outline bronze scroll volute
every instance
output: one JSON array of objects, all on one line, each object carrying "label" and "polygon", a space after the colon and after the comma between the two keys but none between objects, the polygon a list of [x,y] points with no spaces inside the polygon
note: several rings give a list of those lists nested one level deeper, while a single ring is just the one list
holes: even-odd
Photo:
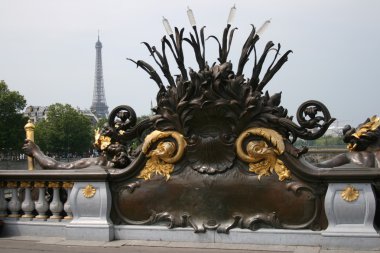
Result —
[{"label": "bronze scroll volute", "polygon": [[[182,157],[185,151],[186,146],[186,142],[181,134],[177,132],[173,131],[169,131],[163,132],[155,130],[146,137],[143,144],[142,148],[142,152],[149,158],[140,174],[137,178],[142,178],[146,180],[150,179],[153,174],[158,174],[164,176],[167,181],[170,177],[170,173],[174,170],[174,164],[178,162]],[[157,143],[158,142],[157,146],[152,149],[153,144]],[[174,139],[175,141],[171,140]]]},{"label": "bronze scroll volute", "polygon": [[[249,171],[258,174],[258,180],[263,176],[268,176],[274,171],[279,177],[280,181],[291,178],[290,173],[282,161],[278,159],[278,155],[284,154],[285,146],[282,136],[277,132],[271,129],[263,128],[250,128],[242,133],[238,138],[236,142],[236,148],[238,157],[245,162],[249,163]],[[254,136],[258,136],[264,140],[253,140],[248,142],[245,146],[245,152],[243,149],[245,139],[251,135]]]}]

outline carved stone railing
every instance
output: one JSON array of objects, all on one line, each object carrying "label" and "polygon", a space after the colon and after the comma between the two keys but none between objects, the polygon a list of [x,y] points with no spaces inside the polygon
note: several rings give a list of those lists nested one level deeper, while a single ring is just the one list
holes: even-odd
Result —
[{"label": "carved stone railing", "polygon": [[[111,199],[107,179],[108,175],[107,171],[99,167],[80,170],[58,170],[54,171],[44,170],[23,171],[15,170],[0,171],[0,220],[4,220],[4,227],[2,233],[5,235],[33,235],[37,234],[66,237],[68,239],[79,239],[108,241],[113,239],[113,226],[109,219],[109,215],[111,206]],[[91,232],[90,233],[90,229],[95,229]]]},{"label": "carved stone railing", "polygon": [[293,168],[292,172],[300,178],[317,183],[321,186],[327,184],[327,189],[324,201],[324,209],[328,222],[328,227],[321,233],[325,236],[360,236],[379,237],[378,232],[375,228],[378,227],[378,223],[374,226],[375,215],[379,216],[379,209],[376,205],[379,193],[378,182],[380,178],[380,170],[377,168],[367,168],[351,166],[349,167],[325,168],[318,168],[311,165],[303,159],[295,159],[287,154],[286,159],[287,163]]},{"label": "carved stone railing", "polygon": [[[5,218],[18,218],[24,220],[30,220],[37,219],[42,221],[51,220],[61,221],[62,219],[66,220],[70,220],[73,218],[70,206],[69,198],[73,184],[72,182],[46,181],[9,181],[0,183],[0,217]],[[66,191],[64,195],[65,197],[63,201],[60,193],[63,189]],[[33,192],[34,198],[32,198],[32,190]],[[8,192],[7,196],[3,193]],[[9,201],[5,198],[8,197]],[[49,216],[48,213],[52,213]]]},{"label": "carved stone railing", "polygon": [[[144,155],[140,155],[131,165],[124,169],[118,170],[105,170],[100,167],[92,167],[84,170],[46,171],[0,171],[0,216],[4,223],[2,231],[3,235],[27,235],[36,234],[65,237],[67,239],[98,240],[107,241],[115,239],[166,239],[162,234],[150,230],[148,225],[141,233],[142,228],[138,226],[138,233],[132,225],[114,225],[110,217],[112,198],[110,187],[128,179],[146,160]],[[309,197],[320,194],[325,195],[323,204],[329,226],[319,232],[320,240],[325,241],[333,245],[337,238],[361,238],[378,239],[378,234],[373,225],[376,209],[375,186],[380,177],[379,169],[372,168],[320,168],[314,167],[302,159],[297,159],[284,153],[283,161],[290,169],[292,174],[308,182],[320,185],[322,193],[311,192]],[[164,227],[160,231],[167,230],[171,235],[169,240],[175,240],[179,230],[168,230]],[[251,232],[253,242],[260,243],[258,239],[262,230],[258,230],[259,234]],[[304,190],[294,185],[289,185],[289,189],[293,188],[299,195]],[[191,239],[191,229],[186,232]],[[231,234],[240,233],[232,229]],[[370,241],[370,245],[376,245],[375,241]],[[302,229],[298,236],[302,238]],[[181,237],[183,241],[189,238]],[[66,202],[63,195],[67,195]],[[124,238],[123,231],[127,234]],[[118,232],[114,231],[116,226]]]}]

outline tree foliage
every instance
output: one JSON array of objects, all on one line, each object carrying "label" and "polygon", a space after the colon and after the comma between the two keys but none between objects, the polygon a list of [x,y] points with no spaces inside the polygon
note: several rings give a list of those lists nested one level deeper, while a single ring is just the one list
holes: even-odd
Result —
[{"label": "tree foliage", "polygon": [[23,116],[22,111],[26,105],[26,101],[24,97],[17,91],[10,91],[6,83],[2,79],[0,82],[0,153],[8,153],[12,151],[12,150],[17,152],[21,149],[23,141],[25,138],[25,134],[24,127],[27,121],[27,119]]},{"label": "tree foliage", "polygon": [[108,119],[106,118],[100,118],[99,120],[94,127],[94,130],[98,129],[102,129],[104,127],[104,123],[105,125],[108,121]]},{"label": "tree foliage", "polygon": [[61,154],[75,153],[80,154],[89,151],[92,145],[92,140],[93,134],[90,120],[68,104],[63,105],[63,104],[56,103],[48,107],[47,119],[36,124],[35,137],[36,142],[43,151],[63,155]]},{"label": "tree foliage", "polygon": [[336,136],[326,135],[314,140],[306,140],[298,139],[295,144],[295,146],[301,147],[299,146],[316,147],[337,148],[343,148],[347,145],[343,142],[343,136]]}]

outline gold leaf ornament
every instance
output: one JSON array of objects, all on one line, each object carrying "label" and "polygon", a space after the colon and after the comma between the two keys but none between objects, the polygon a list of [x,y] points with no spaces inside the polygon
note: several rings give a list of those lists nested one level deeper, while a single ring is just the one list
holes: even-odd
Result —
[{"label": "gold leaf ornament", "polygon": [[92,186],[94,185],[89,184],[84,188],[82,189],[82,193],[85,198],[90,198],[94,197],[96,193],[96,189]]},{"label": "gold leaf ornament", "polygon": [[24,181],[20,182],[20,187],[23,188],[30,188],[32,184],[32,183],[27,181]]},{"label": "gold leaf ornament", "polygon": [[110,137],[101,135],[100,131],[101,130],[97,129],[95,131],[95,140],[94,145],[99,149],[103,151],[104,150],[111,144],[111,139]]},{"label": "gold leaf ornament", "polygon": [[[186,142],[181,134],[177,132],[173,131],[162,132],[157,130],[155,130],[145,138],[142,148],[142,152],[149,158],[146,163],[144,168],[140,173],[138,177],[145,180],[149,180],[153,174],[161,175],[167,180],[169,180],[170,176],[174,169],[174,164],[182,158],[186,146]],[[158,141],[170,137],[175,139],[177,144],[170,140],[166,141]],[[159,142],[156,148],[150,151],[152,145],[157,142]]]},{"label": "gold leaf ornament", "polygon": [[[265,128],[252,128],[243,132],[239,137],[236,142],[236,146],[237,152],[238,157],[249,164],[249,171],[258,174],[258,179],[260,180],[262,176],[268,176],[274,172],[278,175],[280,181],[291,178],[291,174],[285,165],[278,157],[280,155],[285,151],[285,145],[282,136],[274,130]],[[251,135],[258,136],[263,138],[265,140],[254,140],[249,142],[246,146],[246,153],[243,149],[243,143],[246,138]],[[268,146],[267,142],[271,144],[271,147]]]},{"label": "gold leaf ornament", "polygon": [[41,181],[38,181],[34,182],[34,187],[37,188],[45,188],[46,186],[45,182]]},{"label": "gold leaf ornament", "polygon": [[352,186],[347,186],[344,191],[342,191],[341,195],[342,199],[348,202],[352,202],[358,199],[360,194],[358,190]]},{"label": "gold leaf ornament", "polygon": [[[352,136],[358,139],[359,139],[363,136],[366,136],[368,132],[372,132],[377,130],[380,126],[380,117],[379,117],[375,115],[370,118],[370,121],[360,126]],[[350,151],[355,151],[357,144],[350,143],[347,145],[347,149]]]},{"label": "gold leaf ornament", "polygon": [[72,182],[63,182],[62,187],[66,189],[70,189],[73,188],[74,183]]},{"label": "gold leaf ornament", "polygon": [[48,187],[51,188],[60,188],[61,187],[61,183],[59,182],[48,182]]},{"label": "gold leaf ornament", "polygon": [[10,188],[17,188],[18,184],[16,181],[10,181],[8,182],[7,183],[7,187]]},{"label": "gold leaf ornament", "polygon": [[160,159],[158,156],[151,156],[151,157],[147,162],[144,168],[139,175],[138,178],[141,178],[145,180],[149,180],[153,174],[161,175],[161,176],[165,177],[166,180],[169,180],[170,176],[174,169],[174,165],[173,164],[169,164]]}]

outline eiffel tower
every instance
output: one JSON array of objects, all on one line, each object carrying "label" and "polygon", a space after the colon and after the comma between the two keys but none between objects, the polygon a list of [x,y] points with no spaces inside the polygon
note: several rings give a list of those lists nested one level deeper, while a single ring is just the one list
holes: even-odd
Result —
[{"label": "eiffel tower", "polygon": [[103,74],[102,63],[102,55],[101,57],[102,44],[99,39],[99,33],[98,35],[98,40],[95,45],[96,51],[95,77],[93,95],[92,106],[91,104],[90,110],[99,118],[106,118],[108,115],[108,107],[106,101],[104,86]]}]

